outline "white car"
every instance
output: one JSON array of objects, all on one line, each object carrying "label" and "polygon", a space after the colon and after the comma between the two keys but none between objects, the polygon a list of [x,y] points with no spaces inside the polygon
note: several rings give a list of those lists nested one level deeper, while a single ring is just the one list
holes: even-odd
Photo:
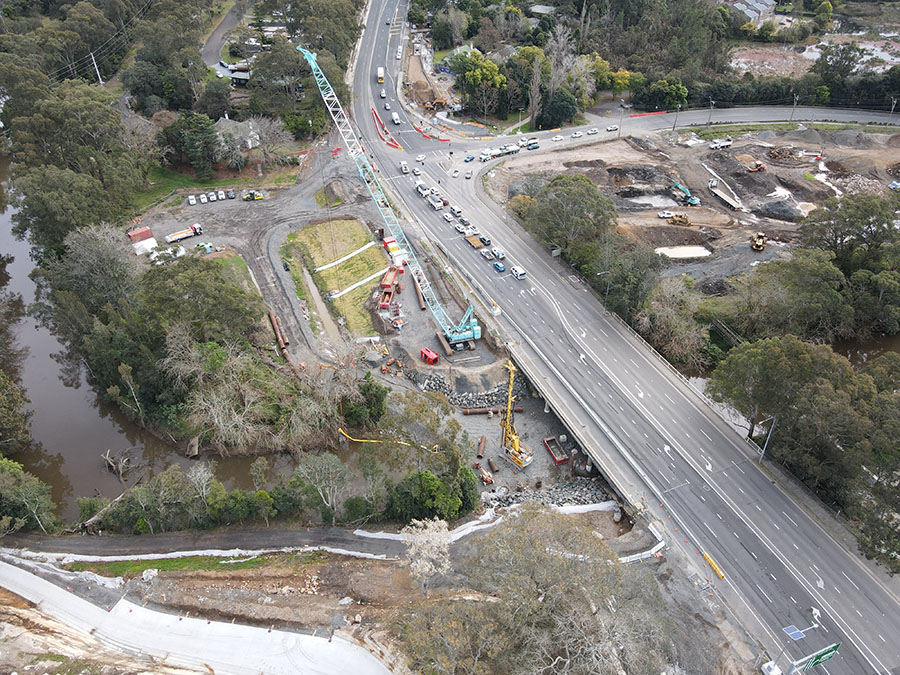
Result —
[{"label": "white car", "polygon": [[587,131],[588,136],[589,135],[595,135],[599,133],[599,130],[596,128],[592,128]]},{"label": "white car", "polygon": [[442,217],[446,222],[451,223],[453,222],[453,218],[451,214],[447,212],[446,212],[444,213],[443,213]]},{"label": "white car", "polygon": [[202,204],[206,204],[208,201],[206,194],[200,194],[199,197],[199,202]]},{"label": "white car", "polygon": [[618,125],[609,125],[611,126],[607,126],[606,130],[607,132],[611,132],[618,131],[619,128]]},{"label": "white car", "polygon": [[563,140],[563,136],[559,135],[555,135],[555,136],[551,138],[551,141],[556,142],[562,141]]},{"label": "white car", "polygon": [[215,191],[210,191],[207,195],[209,202],[213,202],[217,201],[217,196]]},{"label": "white car", "polygon": [[415,161],[420,162],[424,162],[426,158],[426,155],[424,154],[420,154],[416,156]]},{"label": "white car", "polygon": [[195,196],[193,195],[189,195],[187,199],[188,203],[188,204],[192,206],[197,204],[197,201]]},{"label": "white car", "polygon": [[457,169],[456,169],[452,172],[451,177],[456,178],[460,175],[460,171]]},{"label": "white car", "polygon": [[666,210],[658,212],[658,217],[662,219],[666,219],[674,217],[675,214],[673,212]]},{"label": "white car", "polygon": [[420,176],[421,174],[421,170],[419,167],[415,167],[414,169],[413,167],[413,174],[416,176]]},{"label": "white car", "polygon": [[505,252],[500,248],[499,247],[495,247],[491,249],[492,254],[498,259],[504,259],[506,256]]},{"label": "white car", "polygon": [[473,175],[473,172],[470,170],[465,173],[465,178],[467,179],[471,179]]},{"label": "white car", "polygon": [[224,190],[220,190],[217,192],[217,196],[218,200],[223,201],[227,198],[226,197]]},{"label": "white car", "polygon": [[458,222],[455,226],[456,231],[460,233],[460,234],[464,234],[466,229],[466,228],[463,224],[459,223]]},{"label": "white car", "polygon": [[571,134],[572,139],[573,138],[580,138],[584,135],[583,132],[580,131],[576,131]]},{"label": "white car", "polygon": [[381,89],[379,94],[382,99],[386,98],[386,91],[385,89]]}]

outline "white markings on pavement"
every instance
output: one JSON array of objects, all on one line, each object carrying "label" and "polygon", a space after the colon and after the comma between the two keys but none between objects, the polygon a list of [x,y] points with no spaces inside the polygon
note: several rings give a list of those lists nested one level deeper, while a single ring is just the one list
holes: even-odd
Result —
[{"label": "white markings on pavement", "polygon": [[771,605],[773,601],[769,597],[757,583],[756,586],[760,592],[766,599]]},{"label": "white markings on pavement", "polygon": [[625,428],[620,425],[620,428],[623,433],[628,437],[630,438],[630,434],[625,430]]},{"label": "white markings on pavement", "polygon": [[773,520],[773,525],[776,529],[780,530],[781,529]]},{"label": "white markings on pavement", "polygon": [[813,572],[816,577],[816,583],[817,587],[821,590],[824,590],[825,585],[823,580],[813,569],[816,566],[810,567],[811,571],[814,571]]},{"label": "white markings on pavement", "polygon": [[858,586],[851,580],[849,576],[847,576],[842,570],[842,575],[849,581],[852,586],[858,590],[860,590]]},{"label": "white markings on pavement", "polygon": [[636,390],[637,388],[639,398],[643,399],[644,398],[644,394],[642,390],[636,385],[635,386]]},{"label": "white markings on pavement", "polygon": [[737,534],[737,533],[733,531],[734,532],[732,532],[735,537],[735,538],[740,539],[740,538]]},{"label": "white markings on pavement", "polygon": [[658,472],[663,479],[668,483],[670,484],[672,482],[661,472],[663,471],[658,470]]},{"label": "white markings on pavement", "polygon": [[834,589],[836,591],[840,594],[841,594],[841,592],[839,588],[835,586]]},{"label": "white markings on pavement", "polygon": [[718,513],[714,514],[721,520],[723,520],[722,516]]},{"label": "white markings on pavement", "polygon": [[700,431],[708,440],[712,441],[711,437],[702,429],[700,429]]},{"label": "white markings on pavement", "polygon": [[783,515],[796,527],[800,527],[799,526],[786,512],[782,511]]},{"label": "white markings on pavement", "polygon": [[742,488],[738,487],[738,489],[742,494],[746,494]]},{"label": "white markings on pavement", "polygon": [[882,642],[886,642],[884,638],[879,634],[878,633],[879,640],[880,638]]},{"label": "white markings on pavement", "polygon": [[599,329],[602,334],[608,338],[609,337],[607,333],[601,328],[599,328]]},{"label": "white markings on pavement", "polygon": [[704,525],[715,538],[719,538],[718,537],[714,531],[704,522]]},{"label": "white markings on pavement", "polygon": [[760,506],[756,504],[753,505],[757,508],[757,510],[761,512],[762,510]]},{"label": "white markings on pavement", "polygon": [[796,543],[792,542],[792,546],[793,545],[795,549],[799,551],[800,550],[798,546],[797,547]]},{"label": "white markings on pavement", "polygon": [[638,367],[638,365],[633,359],[629,358],[629,359],[635,367]]},{"label": "white markings on pavement", "polygon": [[790,600],[795,604],[797,604],[797,601],[791,596],[789,596]]},{"label": "white markings on pavement", "polygon": [[675,403],[673,399],[666,393],[664,392],[665,397],[672,403],[674,404]]},{"label": "white markings on pavement", "polygon": [[[743,474],[745,474],[745,473],[736,462],[732,462],[733,466],[737,469]],[[757,508],[759,508],[758,506]]]}]

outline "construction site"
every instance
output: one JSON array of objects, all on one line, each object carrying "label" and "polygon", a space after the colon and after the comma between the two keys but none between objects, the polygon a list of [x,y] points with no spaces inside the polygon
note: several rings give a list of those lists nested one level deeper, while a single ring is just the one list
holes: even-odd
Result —
[{"label": "construction site", "polygon": [[618,215],[618,231],[653,248],[672,262],[665,274],[691,274],[705,292],[717,292],[726,279],[764,261],[790,254],[791,246],[798,242],[798,222],[829,198],[849,192],[889,193],[900,175],[900,134],[869,133],[856,130],[821,130],[798,125],[793,131],[742,131],[731,136],[728,128],[703,130],[703,137],[692,131],[643,135],[558,150],[549,155],[519,155],[497,166],[485,187],[498,203],[523,190],[525,177],[535,174],[547,179],[559,173],[580,173],[589,177],[599,190],[613,201]]}]

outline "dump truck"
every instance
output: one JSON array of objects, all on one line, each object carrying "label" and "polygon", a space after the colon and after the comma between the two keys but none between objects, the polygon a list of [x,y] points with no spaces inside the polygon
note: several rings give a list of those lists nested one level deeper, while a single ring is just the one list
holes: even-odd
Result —
[{"label": "dump truck", "polygon": [[681,183],[675,183],[670,186],[673,196],[678,200],[692,206],[700,206],[700,199],[694,195],[692,195],[689,189]]},{"label": "dump truck", "polygon": [[767,242],[767,236],[762,232],[757,232],[755,235],[751,236],[751,248],[755,251],[763,251]]},{"label": "dump truck", "polygon": [[709,143],[709,149],[715,150],[725,148],[732,146],[733,142],[729,137],[725,139],[715,139]]},{"label": "dump truck", "polygon": [[194,236],[202,234],[202,227],[199,223],[195,223],[187,228],[165,236],[165,243],[171,243]]},{"label": "dump truck", "polygon": [[466,241],[476,250],[481,248],[485,245],[480,239],[480,234],[473,234],[465,237]]},{"label": "dump truck", "polygon": [[708,183],[708,187],[711,193],[716,196],[729,206],[731,209],[736,210],[740,209],[740,205],[729,193],[729,192],[720,187],[718,179],[710,179]]},{"label": "dump truck", "polygon": [[683,214],[675,214],[666,220],[669,224],[682,225],[690,225],[691,222],[687,215]]}]

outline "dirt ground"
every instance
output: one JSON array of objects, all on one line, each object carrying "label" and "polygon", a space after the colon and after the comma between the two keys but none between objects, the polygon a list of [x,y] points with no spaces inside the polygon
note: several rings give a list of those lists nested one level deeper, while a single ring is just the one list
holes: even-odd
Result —
[{"label": "dirt ground", "polygon": [[[822,131],[801,126],[790,132],[758,131],[734,138],[732,147],[714,151],[691,131],[672,136],[656,134],[560,149],[549,155],[520,154],[498,166],[486,189],[499,201],[526,188],[525,177],[535,174],[547,178],[562,172],[581,173],[589,177],[617,208],[619,232],[652,247],[703,246],[713,254],[705,258],[673,261],[666,274],[690,273],[707,292],[717,292],[726,278],[747,270],[764,261],[790,254],[790,247],[799,241],[798,222],[828,198],[848,192],[889,193],[888,185],[900,175],[900,134],[873,134],[853,129]],[[740,200],[742,208],[734,212],[706,187],[711,178],[725,184]],[[690,207],[675,200],[669,187],[676,181],[686,185],[703,203],[698,207]],[[656,216],[660,209],[685,214],[691,221],[689,225],[674,225]],[[753,252],[749,245],[750,236],[762,230],[769,238],[769,244],[763,252]],[[751,172],[746,169],[758,160],[766,165],[765,171]]]}]

